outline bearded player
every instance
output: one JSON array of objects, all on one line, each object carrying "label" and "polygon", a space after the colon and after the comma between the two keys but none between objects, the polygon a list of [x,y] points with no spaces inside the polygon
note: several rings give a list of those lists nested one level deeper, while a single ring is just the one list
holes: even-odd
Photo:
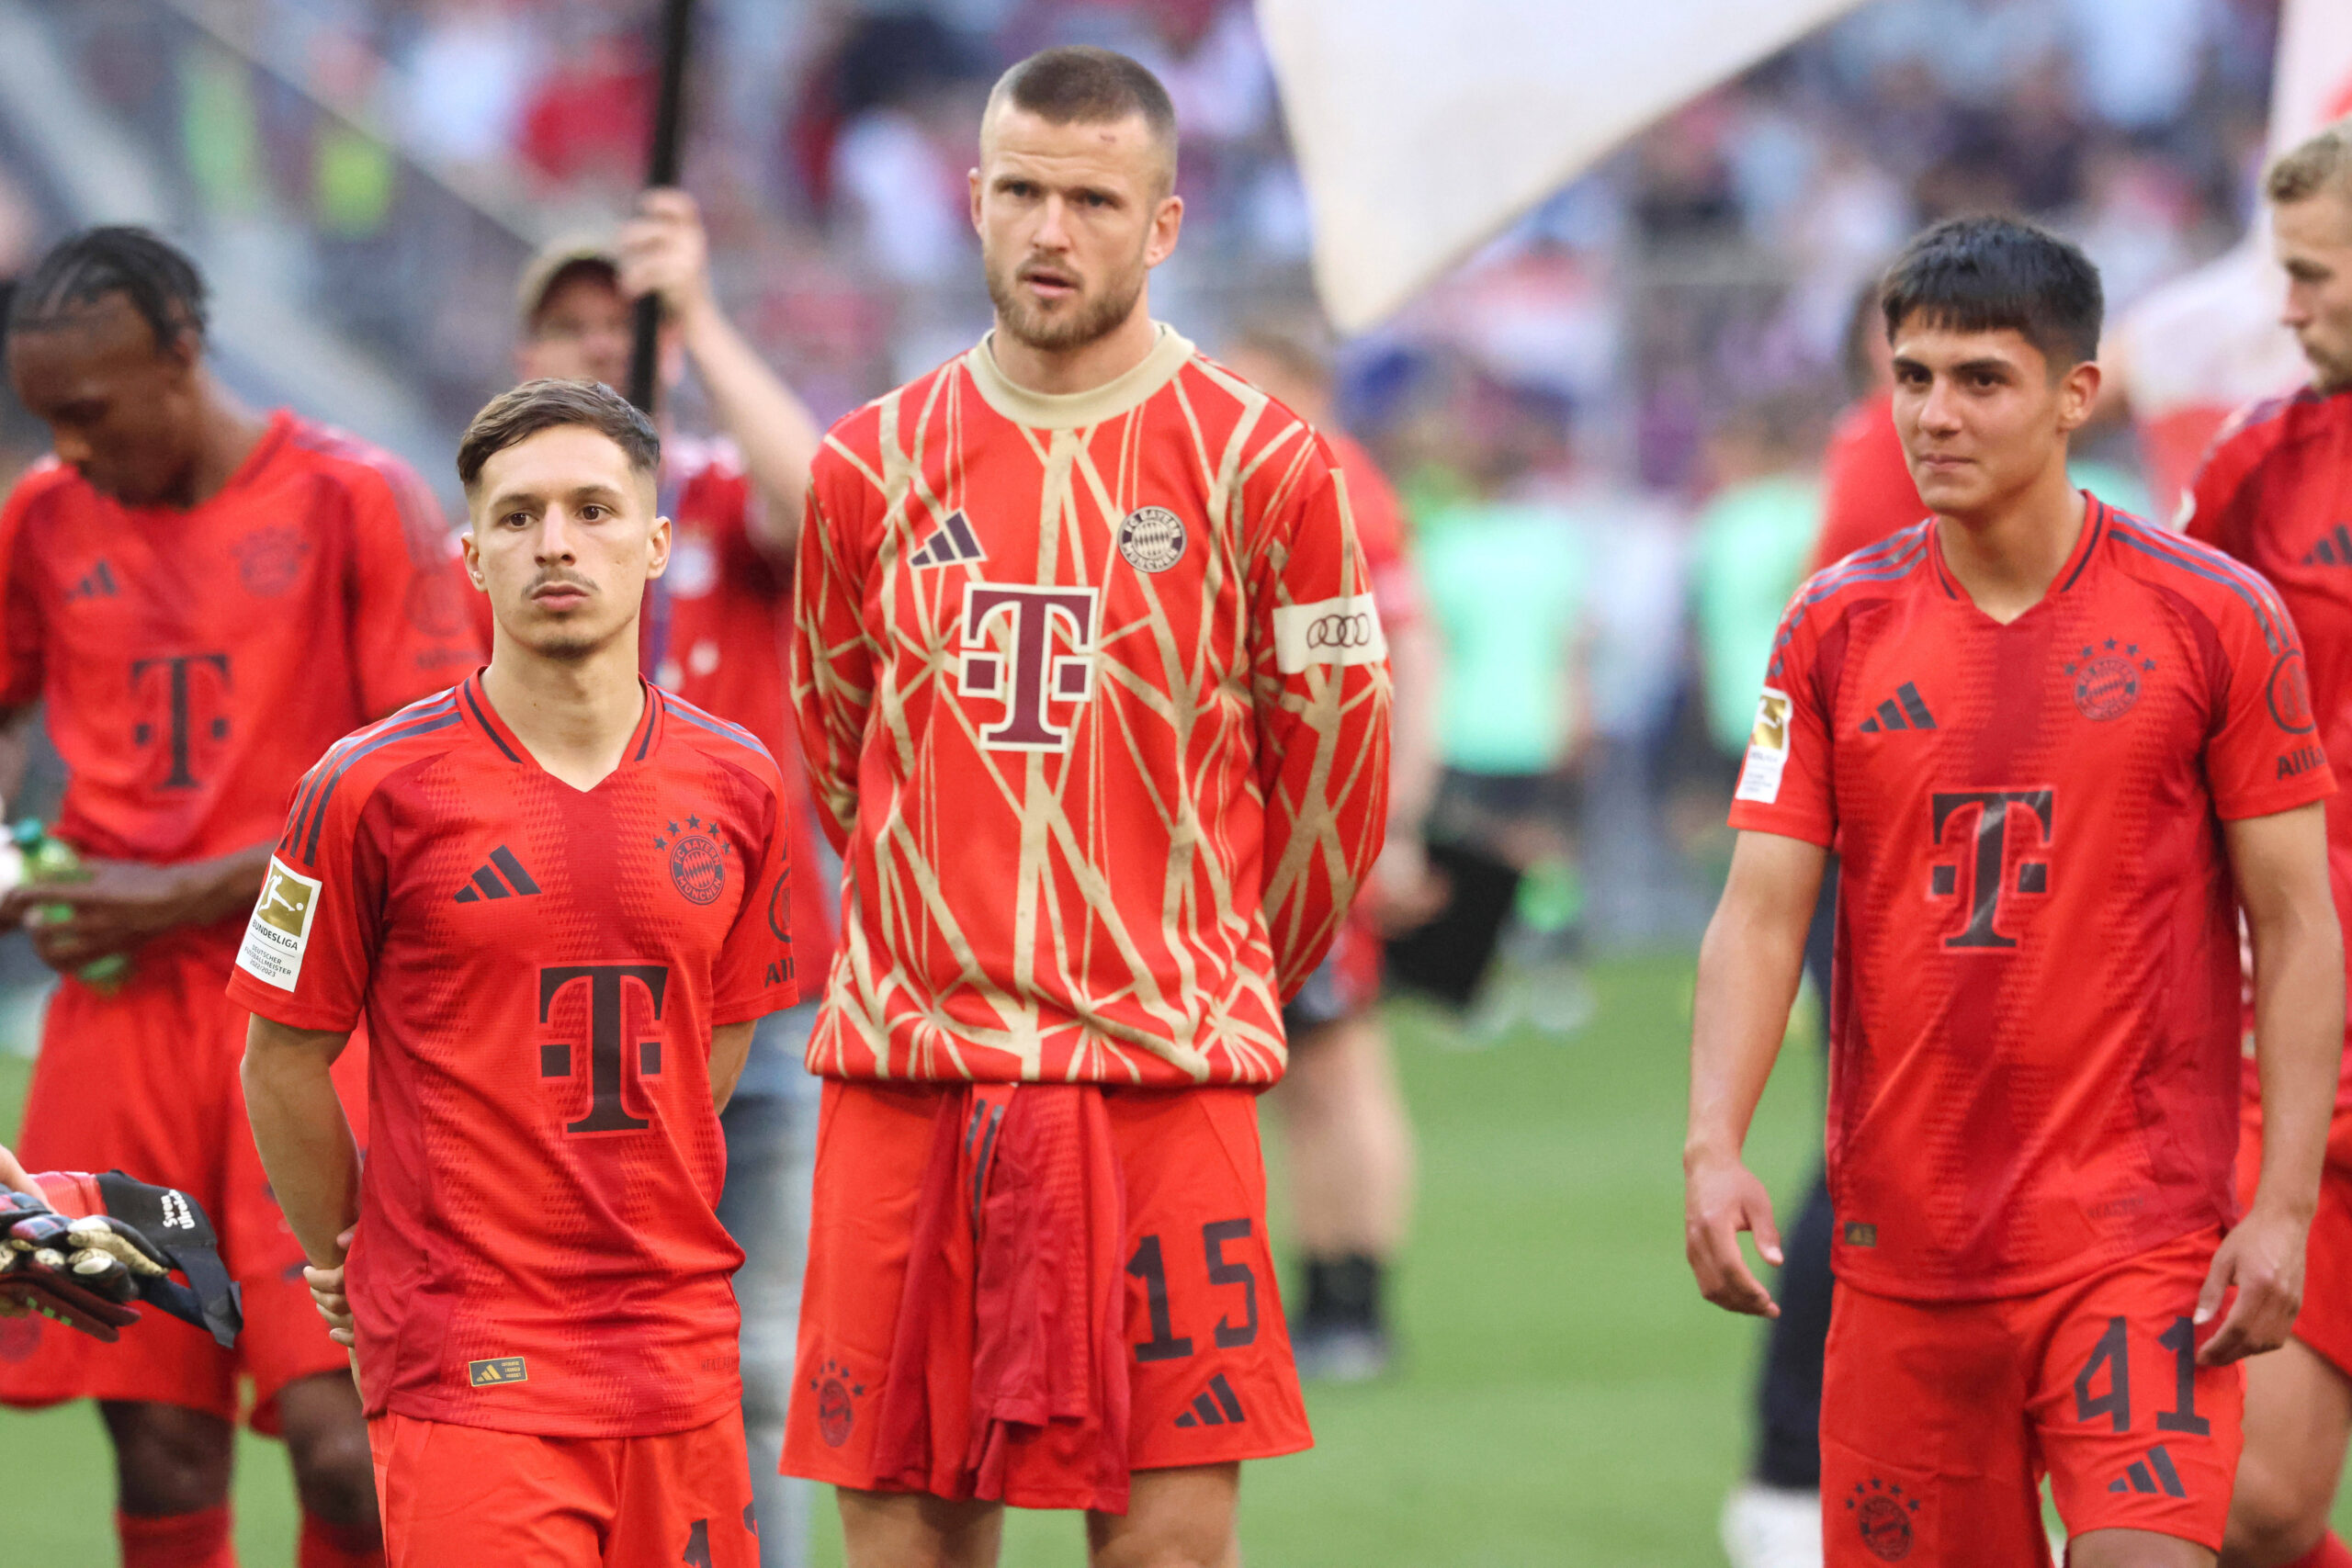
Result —
[{"label": "bearded player", "polygon": [[[1828,1138],[1837,1276],[1820,1422],[1825,1558],[1831,1565],[2046,1563],[2038,1483],[2050,1480],[2075,1568],[2213,1563],[2241,1446],[2242,1358],[2281,1344],[2295,1316],[2343,1021],[2343,950],[2327,884],[2323,802],[2335,784],[2312,733],[2294,624],[2256,572],[2071,489],[2064,457],[2098,390],[2099,278],[2077,248],[2015,221],[1972,218],[1930,229],[1889,270],[1881,295],[1896,371],[1894,414],[1929,518],[1809,581],[1782,622],[1731,818],[1740,835],[1727,887],[1702,948],[1694,1028],[1685,1242],[1703,1293],[1736,1312],[1777,1311],[1739,1252],[1740,1229],[1779,1261],[1770,1201],[1739,1151],[1786,1023],[1823,863],[1833,843],[1841,858]],[[2259,1183],[2242,1216],[2235,1199],[2241,906],[2254,943],[2258,1067],[2268,1129]]]},{"label": "bearded player", "polygon": [[[819,430],[805,407],[728,321],[713,293],[706,233],[695,200],[682,190],[648,191],[615,244],[560,244],[537,257],[522,280],[520,376],[627,384],[634,297],[652,293],[665,307],[663,368],[692,367],[725,434],[719,439],[685,437],[668,426],[666,375],[653,412],[664,449],[657,492],[673,528],[670,566],[650,586],[641,628],[642,670],[652,681],[714,716],[749,729],[778,761],[792,804],[781,830],[794,865],[792,928],[803,973],[821,976],[830,957],[839,885],[819,872],[818,836],[785,674],[792,557]],[[761,1021],[740,1082],[722,1117],[729,1169],[719,1216],[747,1255],[735,1289],[743,1311],[743,1419],[758,1508],[763,1568],[789,1568],[806,1559],[809,1486],[776,1474],[793,1365],[818,1090],[802,1063],[816,1009],[814,997]]]},{"label": "bearded player", "polygon": [[816,462],[797,580],[797,689],[818,798],[847,861],[844,932],[808,1058],[826,1081],[798,1363],[784,1467],[836,1485],[852,1564],[992,1563],[1003,1506],[1085,1509],[1097,1564],[1233,1564],[1238,1462],[1310,1444],[1268,1250],[1254,1096],[1283,1073],[1282,1005],[1321,958],[1383,840],[1388,686],[1372,589],[1329,448],[1304,423],[1149,317],[1145,279],[1178,241],[1174,116],[1159,81],[1124,55],[1058,48],[1013,66],[990,95],[970,189],[997,327],[977,348],[837,424]]},{"label": "bearded player", "polygon": [[[2276,251],[2289,276],[2285,323],[2295,332],[2314,375],[2302,394],[2246,409],[2222,432],[2192,488],[2187,531],[2257,569],[2274,584],[2310,639],[2312,742],[2334,757],[2352,756],[2352,539],[2345,532],[2352,513],[2352,129],[2338,123],[2279,159],[2266,175]],[[2246,1568],[2352,1568],[2352,1552],[2326,1529],[2352,1428],[2352,1078],[2338,1086],[2327,1166],[2310,1239],[2307,1297],[2289,1344],[2248,1365],[2246,1438],[2224,1561]],[[2339,798],[2328,810],[2331,870],[2339,911],[2352,908],[2352,813]],[[2248,1093],[2249,1149],[2260,1136],[2259,1108]]]},{"label": "bearded player", "polygon": [[[116,1453],[123,1562],[134,1568],[231,1562],[228,1493],[240,1374],[254,1380],[254,1425],[286,1437],[303,1509],[300,1562],[314,1566],[377,1561],[376,1517],[358,1407],[341,1352],[320,1325],[300,1279],[300,1259],[254,1155],[236,1077],[244,1018],[221,996],[291,785],[335,737],[446,684],[478,658],[447,531],[423,483],[390,457],[283,411],[265,415],[243,407],[206,367],[206,288],[187,258],[143,230],[102,227],[69,238],[45,257],[13,298],[6,359],[17,396],[50,428],[56,454],[20,481],[0,514],[0,793],[14,793],[37,701],[70,772],[58,833],[84,856],[88,881],[24,887],[0,900],[0,921],[62,905],[72,917],[31,928],[37,952],[64,976],[47,1014],[19,1150],[36,1168],[125,1171],[193,1193],[219,1226],[223,1258],[244,1290],[245,1335],[232,1355],[190,1326],[153,1314],[113,1347],[25,1323],[0,1365],[0,1399],[21,1405],[96,1397]],[[109,953],[128,956],[128,977],[87,984],[78,973]]]},{"label": "bearded player", "polygon": [[[460,684],[335,746],[297,794],[239,956],[230,995],[254,1014],[244,1071],[255,1136],[332,1323],[355,1347],[391,1564],[485,1563],[755,1565],[758,1554],[739,1407],[738,1315],[729,1280],[742,1256],[715,1213],[726,1162],[718,1120],[759,1019],[794,1001],[781,778],[755,738],[640,681],[636,639],[646,585],[668,562],[669,525],[654,512],[658,436],[644,416],[601,385],[537,380],[498,397],[475,416],[458,454],[471,515],[466,565],[496,615],[492,662]],[[364,1016],[375,1141],[364,1174],[331,1082],[332,1063]]]}]

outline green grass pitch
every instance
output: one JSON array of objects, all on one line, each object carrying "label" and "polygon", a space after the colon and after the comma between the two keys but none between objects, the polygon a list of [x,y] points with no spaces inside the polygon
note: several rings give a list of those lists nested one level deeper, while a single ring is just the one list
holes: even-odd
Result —
[{"label": "green grass pitch", "polygon": [[[1404,1370],[1370,1388],[1309,1391],[1318,1448],[1245,1472],[1243,1540],[1251,1568],[1699,1568],[1723,1561],[1714,1542],[1716,1509],[1743,1461],[1757,1328],[1707,1308],[1690,1285],[1679,1246],[1679,1164],[1690,973],[1687,959],[1613,961],[1594,973],[1601,1008],[1593,1025],[1566,1041],[1521,1034],[1483,1052],[1448,1049],[1443,1032],[1407,1011],[1396,1015],[1401,1060],[1421,1140],[1422,1190],[1414,1241],[1397,1288]],[[110,1489],[104,1442],[92,1410],[72,1406],[38,1415],[0,1412],[0,1470],[43,1501],[9,1526],[10,1560],[77,1563],[111,1562]],[[1812,1046],[1793,1040],[1757,1122],[1750,1156],[1786,1208],[1817,1145],[1819,1077]],[[247,1568],[291,1564],[294,1515],[281,1450],[248,1436],[240,1452],[237,1540]],[[1082,1563],[1082,1529],[1073,1517],[1014,1514],[1006,1529],[1007,1568]],[[0,1138],[13,1131],[27,1064],[0,1055]],[[822,1507],[817,1562],[839,1564],[838,1533]]]}]

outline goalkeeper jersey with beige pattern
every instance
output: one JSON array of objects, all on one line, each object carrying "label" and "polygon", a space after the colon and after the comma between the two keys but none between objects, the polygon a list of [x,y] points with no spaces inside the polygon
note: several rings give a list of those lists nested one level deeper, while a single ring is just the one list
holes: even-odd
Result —
[{"label": "goalkeeper jersey with beige pattern", "polygon": [[1383,839],[1388,765],[1386,660],[1367,570],[1329,448],[1304,421],[1163,327],[1148,357],[1118,379],[1086,394],[1038,395],[1007,380],[986,344],[851,414],[831,430],[815,464],[796,581],[795,695],[820,812],[846,861],[842,933],[808,1059],[813,1071],[846,1078],[1083,1082],[1173,1087],[1277,1080],[1285,1062],[1279,1009],[1323,954]]}]

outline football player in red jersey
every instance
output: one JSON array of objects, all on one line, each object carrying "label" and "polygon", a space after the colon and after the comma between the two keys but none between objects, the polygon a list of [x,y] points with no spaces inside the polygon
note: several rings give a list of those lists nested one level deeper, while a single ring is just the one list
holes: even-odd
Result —
[{"label": "football player in red jersey", "polygon": [[[0,921],[63,905],[73,917],[33,926],[37,951],[65,976],[47,1015],[19,1151],[39,1168],[121,1169],[192,1192],[218,1224],[223,1258],[243,1286],[246,1329],[233,1356],[189,1326],[153,1314],[113,1346],[18,1324],[0,1356],[0,1400],[27,1405],[96,1397],[116,1450],[124,1561],[133,1568],[229,1562],[228,1488],[240,1373],[256,1382],[255,1426],[286,1436],[304,1509],[301,1562],[319,1565],[376,1560],[376,1520],[358,1409],[338,1350],[322,1332],[299,1282],[300,1259],[247,1135],[236,1075],[244,1020],[220,995],[290,786],[336,736],[447,683],[478,659],[452,540],[422,481],[391,457],[283,411],[264,416],[241,405],[206,367],[204,284],[187,259],[145,231],[113,228],[76,234],[50,253],[15,294],[7,356],[17,393],[51,428],[55,454],[19,481],[0,515],[0,790],[13,794],[36,702],[70,771],[58,834],[83,854],[88,881],[23,888],[0,900]],[[99,985],[79,977],[94,959],[126,953],[129,973]]]},{"label": "football player in red jersey", "polygon": [[1329,448],[1304,421],[1150,318],[1146,279],[1178,241],[1174,112],[1159,82],[1129,58],[1069,47],[1017,63],[991,92],[969,189],[997,328],[980,345],[837,423],[816,461],[796,578],[796,693],[820,806],[847,863],[842,944],[830,973],[809,1064],[826,1078],[786,1471],[836,1485],[852,1562],[882,1565],[992,1563],[1004,1505],[1084,1509],[1096,1564],[1233,1564],[1239,1463],[1311,1443],[1268,1249],[1254,1096],[1283,1074],[1282,1006],[1320,961],[1382,843],[1387,777],[1387,676],[1371,581]]},{"label": "football player in red jersey", "polygon": [[[2352,513],[2352,129],[2339,123],[2279,159],[2267,175],[2276,251],[2288,275],[2284,321],[2295,332],[2312,371],[2312,386],[2297,396],[2256,405],[2235,415],[2217,439],[2191,489],[2186,531],[2260,570],[2276,587],[2307,637],[2315,750],[2338,759],[2352,754],[2352,544],[2345,526]],[[2352,1551],[2326,1529],[2352,1428],[2352,1073],[2338,1084],[2328,1161],[2309,1242],[2306,1298],[2289,1344],[2248,1365],[2246,1435],[2224,1561],[2234,1568],[2352,1568]],[[2352,807],[2339,796],[2328,808],[2331,874],[2339,912],[2352,911]],[[2261,1129],[2259,1099],[2249,1082],[2244,1177],[2251,1180]]]},{"label": "football player in red jersey", "polygon": [[[1733,1311],[1776,1311],[1738,1249],[1743,1229],[1779,1260],[1770,1201],[1739,1151],[1783,1032],[1825,855],[1841,856],[1828,1141],[1838,1279],[1820,1418],[1826,1558],[1830,1564],[2047,1562],[2037,1487],[2050,1479],[2076,1568],[2214,1562],[2240,1448],[2241,1359],[2283,1342],[2297,1308],[2343,1018],[2343,948],[2326,877],[2323,807],[2334,779],[2313,746],[2301,650],[2290,615],[2257,573],[2070,489],[2064,457],[2098,391],[2098,276],[2078,249],[2020,223],[1969,218],[1930,229],[1889,270],[1882,296],[1895,361],[1894,416],[1930,518],[1809,581],[1782,622],[1731,818],[1741,835],[1725,894],[1702,950],[1688,1144],[1686,1247],[1703,1293]],[[2258,1187],[2241,1216],[2236,1199],[2239,907],[2255,944],[2258,1061],[2269,1132]]]},{"label": "football player in red jersey", "polygon": [[[825,874],[788,693],[786,661],[792,556],[819,430],[806,408],[727,321],[713,294],[705,231],[695,201],[683,190],[649,191],[614,244],[558,244],[537,258],[523,278],[517,367],[524,379],[545,377],[624,385],[632,343],[632,296],[655,293],[665,307],[665,367],[681,355],[705,387],[724,437],[685,438],[663,418],[667,377],[653,411],[664,442],[659,491],[673,530],[669,569],[650,586],[640,640],[643,671],[661,686],[753,733],[778,761],[793,800],[785,840],[798,874],[791,883],[797,961],[804,976],[822,976],[830,961],[839,880]],[[794,1359],[818,1088],[802,1063],[816,1009],[812,978],[806,1001],[762,1021],[736,1092],[722,1117],[730,1170],[719,1213],[747,1257],[735,1286],[743,1309],[744,1422],[766,1568],[783,1568],[805,1558],[810,1487],[776,1472]]]},{"label": "football player in red jersey", "polygon": [[[239,954],[230,995],[254,1012],[244,1072],[255,1137],[337,1334],[355,1344],[390,1562],[419,1567],[464,1562],[755,1564],[757,1549],[740,1415],[733,1273],[742,1258],[715,1213],[726,1164],[718,1121],[758,1019],[794,1001],[782,778],[756,738],[640,681],[636,637],[646,581],[667,563],[669,525],[654,511],[658,436],[645,417],[603,386],[541,379],[501,395],[474,419],[458,456],[472,513],[466,561],[497,614],[492,662],[461,683],[334,746],[297,792]],[[363,1174],[330,1078],[332,1065],[362,1016],[369,1027],[368,1094],[377,1135]]]}]

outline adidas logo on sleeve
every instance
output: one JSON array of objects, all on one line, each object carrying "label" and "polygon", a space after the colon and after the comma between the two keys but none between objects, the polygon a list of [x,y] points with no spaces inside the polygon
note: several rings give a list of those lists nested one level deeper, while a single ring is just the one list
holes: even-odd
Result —
[{"label": "adidas logo on sleeve", "polygon": [[1881,703],[1874,716],[1865,719],[1859,728],[1861,733],[1874,734],[1888,731],[1937,728],[1936,722],[1914,683],[1907,681],[1898,687],[1894,698]]},{"label": "adidas logo on sleeve", "polygon": [[537,896],[542,890],[508,847],[501,845],[491,852],[487,863],[474,871],[468,884],[462,886],[455,896],[454,901],[461,904],[519,896]]},{"label": "adidas logo on sleeve", "polygon": [[967,565],[986,559],[985,552],[976,537],[963,512],[959,509],[950,513],[924,546],[909,558],[909,564],[916,568],[943,567],[953,565]]}]

